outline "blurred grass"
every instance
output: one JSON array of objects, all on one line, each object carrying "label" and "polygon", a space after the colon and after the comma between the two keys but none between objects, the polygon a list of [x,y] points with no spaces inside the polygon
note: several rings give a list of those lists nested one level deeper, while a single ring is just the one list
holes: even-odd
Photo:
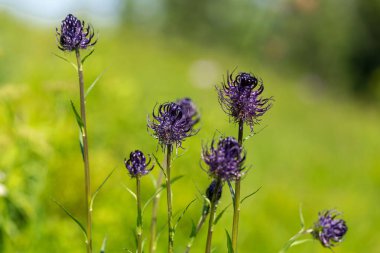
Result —
[{"label": "blurred grass", "polygon": [[[253,165],[243,184],[243,196],[263,186],[258,193],[244,203],[241,216],[240,252],[276,252],[299,228],[298,207],[302,203],[307,225],[312,225],[320,210],[334,208],[343,211],[349,227],[346,239],[334,252],[380,252],[377,231],[380,225],[379,210],[380,162],[379,157],[380,130],[379,108],[372,107],[335,91],[323,90],[301,73],[287,71],[286,65],[281,71],[262,64],[251,55],[233,55],[221,49],[192,44],[175,37],[161,37],[140,31],[98,28],[100,34],[95,52],[85,63],[85,80],[88,85],[106,68],[105,73],[87,100],[91,167],[94,189],[113,168],[118,168],[96,200],[94,208],[94,248],[99,250],[104,235],[108,237],[108,252],[123,252],[134,247],[133,230],[135,223],[135,207],[133,199],[122,185],[135,186],[123,167],[123,160],[134,148],[155,154],[158,143],[146,132],[146,119],[156,104],[187,96],[192,98],[198,106],[202,114],[201,129],[198,135],[185,141],[173,166],[175,175],[185,175],[184,179],[174,185],[174,208],[179,211],[198,195],[199,201],[191,207],[176,235],[176,253],[184,249],[190,229],[190,219],[197,220],[202,204],[198,191],[203,192],[210,180],[199,166],[201,146],[219,134],[236,135],[236,126],[230,123],[218,104],[214,85],[222,81],[225,71],[235,69],[253,71],[265,81],[265,95],[275,97],[274,106],[267,114],[256,130],[258,134],[246,141],[247,165]],[[84,192],[82,166],[78,142],[78,133],[69,102],[71,98],[77,104],[77,78],[73,68],[52,54],[60,53],[55,44],[55,28],[44,29],[16,21],[1,12],[0,23],[0,142],[1,151],[0,169],[5,171],[9,197],[25,209],[30,224],[24,229],[13,229],[10,238],[6,238],[6,252],[84,252],[83,236],[75,225],[50,199],[56,199],[84,221],[83,202]],[[215,252],[224,252],[226,247],[224,228],[230,229],[231,208],[218,225],[214,240]],[[296,247],[289,252],[327,252],[316,242]],[[151,181],[148,177],[143,180],[143,195],[146,200],[154,190]],[[203,252],[205,235],[205,229],[194,242],[194,252]],[[163,226],[166,220],[164,199],[162,199],[159,226]],[[226,186],[220,207],[230,204],[230,197]],[[164,252],[166,239],[162,234],[158,252]],[[147,222],[151,213],[149,208],[145,214]],[[160,170],[156,167],[153,174]]]}]

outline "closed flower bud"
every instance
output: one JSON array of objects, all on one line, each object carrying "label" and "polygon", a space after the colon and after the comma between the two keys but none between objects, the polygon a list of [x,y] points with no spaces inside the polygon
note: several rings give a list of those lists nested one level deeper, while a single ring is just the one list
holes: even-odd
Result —
[{"label": "closed flower bud", "polygon": [[150,169],[147,169],[151,161],[146,162],[146,159],[144,155],[141,151],[137,150],[132,152],[131,152],[128,160],[124,160],[125,165],[129,173],[132,178],[135,177],[142,176],[147,174],[153,169],[153,165]]}]

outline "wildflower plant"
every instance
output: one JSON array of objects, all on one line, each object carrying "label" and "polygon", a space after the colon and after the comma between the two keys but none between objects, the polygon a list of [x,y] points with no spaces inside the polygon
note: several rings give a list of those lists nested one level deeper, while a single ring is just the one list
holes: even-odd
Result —
[{"label": "wildflower plant", "polygon": [[[227,73],[227,78],[220,86],[216,86],[219,102],[222,108],[234,123],[238,123],[238,143],[241,147],[243,143],[243,128],[246,123],[250,128],[250,130],[253,134],[254,126],[255,124],[259,123],[260,119],[272,106],[271,102],[272,98],[262,98],[261,96],[264,90],[264,86],[262,80],[257,77],[256,76],[246,72],[241,72],[234,77],[233,74]],[[234,207],[232,231],[232,247],[236,253],[237,249],[238,230],[240,211],[240,196],[241,180],[240,177],[235,180],[235,187],[233,195]]]},{"label": "wildflower plant", "polygon": [[153,166],[149,168],[148,167],[151,161],[151,159],[147,162],[144,154],[139,150],[130,153],[130,156],[128,160],[126,158],[124,161],[126,167],[131,177],[136,180],[136,191],[137,213],[137,224],[136,228],[137,248],[137,253],[141,253],[143,249],[142,248],[143,226],[142,210],[141,199],[141,183],[140,181],[141,177],[147,175],[153,168]]}]

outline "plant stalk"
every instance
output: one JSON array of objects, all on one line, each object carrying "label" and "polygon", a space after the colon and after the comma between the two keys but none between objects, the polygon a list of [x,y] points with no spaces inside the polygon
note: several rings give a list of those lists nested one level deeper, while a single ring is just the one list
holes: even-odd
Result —
[{"label": "plant stalk", "polygon": [[[237,243],[238,237],[239,218],[240,214],[240,192],[241,180],[240,178],[236,180],[235,184],[235,188],[234,209],[233,217],[232,238],[232,249],[233,247],[235,253],[239,252],[238,251]],[[240,119],[239,123],[238,132],[238,142],[241,147],[242,147],[243,135],[243,128],[244,124],[243,120]]]},{"label": "plant stalk", "polygon": [[174,243],[174,229],[173,225],[172,208],[172,199],[171,182],[170,184],[171,178],[171,156],[173,147],[171,143],[166,146],[167,151],[166,164],[166,177],[167,197],[167,202],[168,222],[168,253],[173,253]]},{"label": "plant stalk", "polygon": [[295,243],[297,239],[303,235],[307,234],[312,232],[312,229],[308,229],[302,228],[300,231],[291,238],[289,240],[283,247],[279,252],[280,253],[285,253],[291,246],[292,248],[293,243]]},{"label": "plant stalk", "polygon": [[142,253],[142,235],[143,231],[142,222],[142,218],[141,199],[141,189],[140,176],[137,176],[136,179],[136,187],[137,205],[137,225],[136,229],[137,241],[137,253]]},{"label": "plant stalk", "polygon": [[[156,249],[156,240],[157,226],[157,222],[158,206],[161,195],[159,192],[154,198],[153,200],[152,207],[152,212],[150,230],[150,240],[149,251],[150,253],[154,253]],[[161,186],[163,177],[163,173],[164,172],[160,171],[156,183],[156,187],[157,187]]]},{"label": "plant stalk", "polygon": [[217,205],[217,193],[222,183],[220,179],[218,177],[215,188],[216,189],[213,194],[211,202],[210,213],[209,222],[207,238],[206,245],[205,253],[210,253],[211,251],[211,247],[212,237],[214,225],[214,219],[216,211]]},{"label": "plant stalk", "polygon": [[90,210],[91,192],[90,168],[89,163],[88,146],[87,131],[86,116],[85,97],[85,93],[83,71],[83,66],[81,60],[79,49],[76,49],[76,55],[78,71],[79,82],[80,94],[80,107],[81,119],[83,124],[83,128],[81,132],[82,133],[83,147],[83,160],[84,164],[85,184],[85,204],[87,215],[87,223],[86,230],[87,242],[86,240],[87,248],[87,253],[92,253],[92,210]]},{"label": "plant stalk", "polygon": [[186,248],[185,253],[189,253],[192,246],[195,238],[199,232],[203,225],[206,220],[208,213],[203,212],[202,215],[199,220],[197,224],[196,229],[194,235],[192,235],[188,243]]}]

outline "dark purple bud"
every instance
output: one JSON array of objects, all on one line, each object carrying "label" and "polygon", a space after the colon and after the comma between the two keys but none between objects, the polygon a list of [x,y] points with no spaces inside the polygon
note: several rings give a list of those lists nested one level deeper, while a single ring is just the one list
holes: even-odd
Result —
[{"label": "dark purple bud", "polygon": [[240,178],[242,174],[241,172],[243,163],[246,157],[242,153],[242,149],[236,140],[232,137],[228,137],[219,140],[217,147],[214,147],[214,142],[213,140],[209,149],[203,149],[202,155],[204,161],[209,167],[209,175],[217,179],[226,180],[235,180]]},{"label": "dark purple bud", "polygon": [[80,49],[85,49],[88,47],[95,45],[97,41],[93,41],[94,35],[93,29],[89,25],[85,25],[84,21],[81,21],[71,14],[68,14],[66,18],[62,22],[60,31],[56,27],[56,34],[57,40],[59,44],[58,46],[60,50],[67,51],[72,51]]},{"label": "dark purple bud", "polygon": [[215,180],[213,180],[211,184],[209,186],[206,191],[206,196],[210,201],[210,203],[216,190],[216,202],[218,202],[220,200],[222,193],[222,184],[217,191],[216,188],[217,181]]},{"label": "dark purple bud", "polygon": [[153,166],[149,169],[147,169],[151,161],[146,162],[146,159],[144,155],[141,151],[137,150],[132,152],[131,152],[128,160],[125,159],[124,162],[126,167],[129,172],[131,177],[136,177],[145,175],[149,173],[153,168]]},{"label": "dark purple bud", "polygon": [[198,131],[193,128],[193,127],[197,120],[193,119],[194,115],[190,114],[190,110],[186,107],[177,103],[170,102],[172,103],[166,103],[159,105],[157,112],[153,110],[153,120],[148,119],[148,127],[153,130],[153,136],[157,138],[162,146],[174,144],[181,146],[182,141],[186,138],[196,134]]},{"label": "dark purple bud", "polygon": [[237,123],[241,121],[249,125],[253,132],[253,125],[259,122],[262,115],[272,106],[271,102],[272,98],[262,98],[260,97],[264,89],[263,82],[253,75],[243,72],[238,74],[235,78],[227,73],[227,78],[226,82],[222,83],[221,87],[217,87],[219,103],[224,111]]},{"label": "dark purple bud", "polygon": [[311,233],[315,239],[319,240],[324,247],[330,248],[336,245],[336,243],[341,242],[348,229],[344,220],[340,219],[337,219],[337,217],[340,213],[334,210],[330,210],[319,213],[319,219],[315,224]]}]

